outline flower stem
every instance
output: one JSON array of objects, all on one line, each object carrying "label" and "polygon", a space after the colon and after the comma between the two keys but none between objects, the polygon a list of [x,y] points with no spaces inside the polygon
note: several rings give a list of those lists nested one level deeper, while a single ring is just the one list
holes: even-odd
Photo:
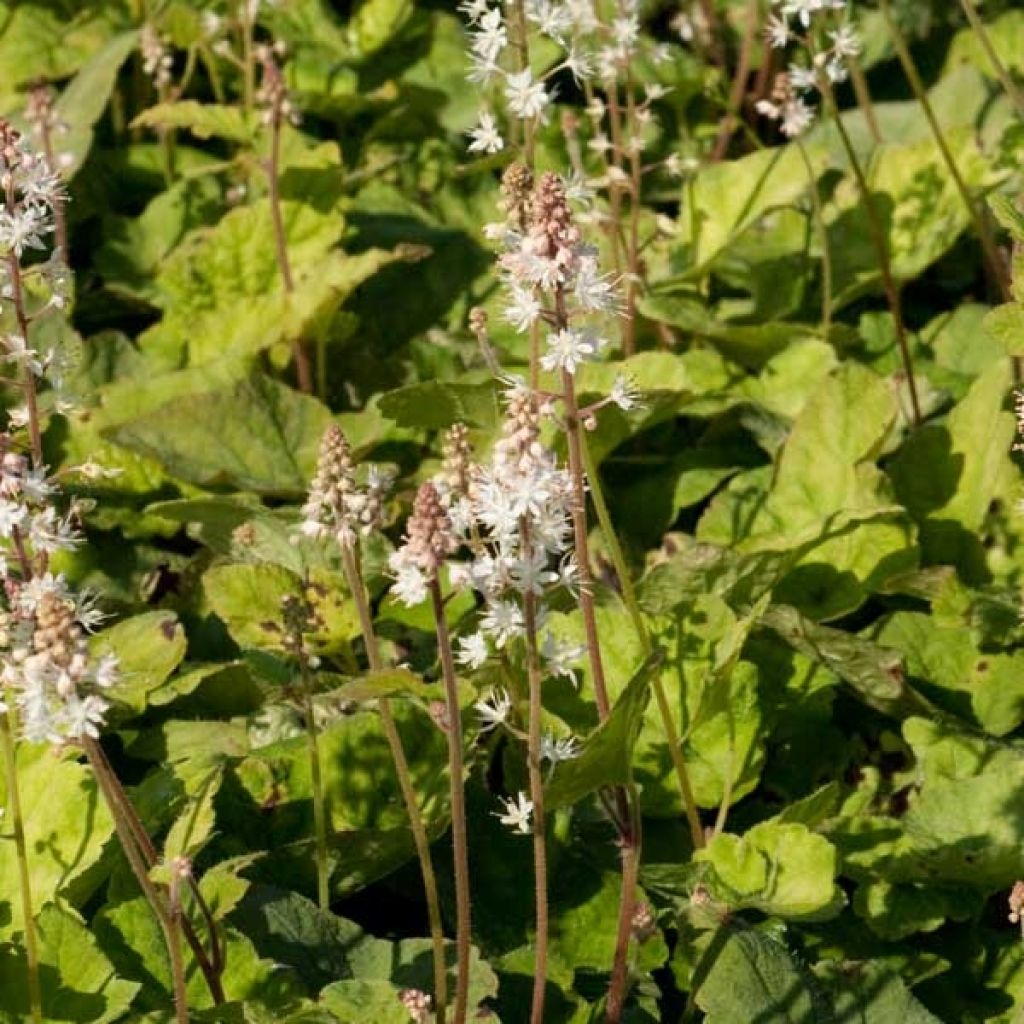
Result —
[{"label": "flower stem", "polygon": [[436,576],[429,582],[447,705],[447,736],[448,742],[457,925],[456,934],[456,962],[457,968],[454,1024],[464,1024],[467,1017],[471,923],[468,848],[463,774],[462,733],[456,675],[440,585]]},{"label": "flower stem", "polygon": [[[35,378],[29,365],[24,365],[22,371],[22,383],[26,401],[33,468],[39,469],[43,464],[42,438]],[[25,308],[21,269],[17,255],[12,251],[8,258],[8,263],[12,304],[19,333],[25,349],[29,350],[29,324]],[[13,186],[9,186],[7,199],[9,208],[15,209],[15,198],[13,194]]]},{"label": "flower stem", "polygon": [[975,8],[973,0],[959,0],[967,18],[995,72],[1002,86],[1013,103],[1020,117],[1024,117],[1024,94],[1014,81],[1008,70],[998,54],[983,21],[979,16]]},{"label": "flower stem", "polygon": [[84,749],[105,800],[111,812],[122,849],[146,899],[154,913],[163,932],[170,962],[177,1024],[188,1024],[188,1015],[184,969],[178,942],[178,933],[173,924],[170,911],[162,894],[150,877],[145,855],[138,845],[131,825],[126,818],[117,793],[113,790],[104,758],[97,758],[96,753],[99,747],[95,740],[85,739]]},{"label": "flower stem", "polygon": [[328,855],[328,833],[326,805],[319,748],[319,739],[315,718],[309,669],[305,661],[301,660],[302,695],[313,799],[317,881],[317,902],[321,911],[328,912],[330,908],[330,869]]},{"label": "flower stem", "polygon": [[[538,641],[538,618],[537,595],[529,588],[524,595],[524,621],[526,640],[529,693],[528,744],[527,760],[530,792],[533,809],[532,827],[535,883],[535,968],[530,1020],[532,1024],[543,1024],[546,991],[549,923],[547,862],[543,779],[541,763],[542,673]],[[532,555],[528,521],[524,518],[521,522],[521,533],[523,540],[523,557],[528,563]]]},{"label": "flower stem", "polygon": [[[600,527],[620,585],[622,596],[645,655],[649,655],[652,650],[651,640],[644,623],[630,573],[604,497],[602,484],[589,447],[584,437],[582,447],[585,468],[590,487],[591,497]],[[681,795],[694,848],[699,850],[704,844],[704,833],[667,694],[660,677],[655,676],[652,684]]]},{"label": "flower stem", "polygon": [[872,139],[876,145],[882,143],[882,137],[870,91],[864,71],[857,57],[851,54],[846,59],[854,92],[858,106],[864,115],[865,121]]},{"label": "flower stem", "polygon": [[[281,112],[275,109],[271,124],[271,150],[267,170],[269,195],[277,261],[284,289],[286,302],[290,302],[294,289],[294,282],[289,258],[281,208],[279,176],[282,121]],[[312,370],[309,357],[298,337],[292,339],[291,345],[299,387],[304,394],[313,394]]]},{"label": "flower stem", "polygon": [[[590,566],[585,497],[585,470],[583,462],[583,425],[580,419],[573,375],[563,369],[562,380],[569,458],[569,468],[573,486],[572,519],[576,557],[580,579],[579,601],[584,623],[587,651],[600,720],[605,721],[611,712],[604,672],[593,595],[593,583]],[[639,857],[640,823],[635,803],[621,786],[613,792],[623,860],[623,872],[620,902],[620,920],[631,921],[635,906],[638,865],[632,858]],[[611,984],[608,996],[609,1014],[614,1005],[621,1009],[626,979],[625,961],[628,954],[629,932],[623,941],[621,928],[614,955]],[[557,318],[563,326],[566,321],[564,294],[559,289],[556,293]],[[608,1020],[614,1024],[619,1018],[608,1015]]]},{"label": "flower stem", "polygon": [[827,229],[824,217],[824,210],[812,164],[802,141],[798,138],[795,143],[806,170],[812,202],[814,223],[821,249],[822,293],[822,309],[821,332],[823,340],[828,341],[832,323],[832,268]]},{"label": "flower stem", "polygon": [[[435,1024],[445,1024],[448,996],[444,938],[437,884],[426,830],[419,806],[403,744],[396,724],[389,699],[381,698],[377,703],[387,741],[389,745],[415,845],[424,887],[433,954]],[[355,549],[343,546],[341,550],[345,575],[356,606],[370,667],[374,671],[382,671],[384,666],[370,611],[363,579]]]},{"label": "flower stem", "polygon": [[42,1024],[42,1005],[39,972],[39,959],[37,938],[33,907],[31,880],[19,786],[14,738],[8,712],[1,712],[0,717],[0,738],[7,784],[7,800],[19,868],[19,882],[24,928],[30,1013],[33,1024]]},{"label": "flower stem", "polygon": [[[115,826],[122,820],[135,850],[139,853],[147,872],[159,861],[156,849],[134,807],[111,766],[101,745],[94,740],[86,739],[83,743],[87,756],[114,817]],[[220,1005],[226,1001],[220,977],[225,965],[213,916],[194,878],[190,876],[189,885],[206,921],[210,936],[212,957],[208,956],[187,916],[181,919],[182,930],[203,975],[215,1004]],[[120,827],[117,832],[124,843]],[[130,851],[126,850],[126,857],[130,857]]]},{"label": "flower stem", "polygon": [[611,979],[606,1004],[606,1024],[620,1024],[627,992],[628,972],[628,956],[632,933],[633,918],[636,910],[636,892],[638,885],[641,852],[639,819],[635,812],[638,803],[633,793],[630,804],[633,809],[633,816],[630,828],[623,836],[621,842],[622,878],[622,898],[620,902],[616,942]]},{"label": "flower stem", "polygon": [[990,226],[973,198],[946,140],[927,95],[925,87],[904,37],[893,16],[889,0],[880,0],[880,8],[899,59],[912,90],[921,107],[941,155],[960,195],[979,240],[987,263],[1004,302],[1009,302],[1012,297],[1006,270],[997,250]]},{"label": "flower stem", "polygon": [[839,111],[831,84],[826,75],[820,75],[819,80],[823,95],[832,116],[862,197],[869,228],[879,264],[884,289],[890,309],[909,391],[914,425],[920,426],[922,417],[913,370],[913,365],[906,333],[899,289],[893,275],[888,244],[878,209],[865,173]]},{"label": "flower stem", "polygon": [[720,126],[718,136],[711,155],[711,161],[717,163],[725,157],[735,130],[736,121],[742,110],[744,94],[752,60],[754,44],[760,20],[760,0],[749,0],[746,17],[746,23],[738,60],[728,99],[727,109]]}]

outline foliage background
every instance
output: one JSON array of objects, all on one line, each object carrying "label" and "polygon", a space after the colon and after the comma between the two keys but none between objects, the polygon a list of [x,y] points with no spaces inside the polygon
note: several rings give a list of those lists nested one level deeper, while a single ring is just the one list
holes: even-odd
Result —
[{"label": "foliage background", "polygon": [[[736,804],[726,833],[691,858],[659,720],[648,708],[633,747],[623,725],[620,753],[631,758],[646,815],[642,883],[660,927],[638,950],[630,1021],[679,1020],[695,1007],[710,1021],[1015,1021],[1024,1010],[1024,947],[1006,911],[1006,892],[1024,873],[1024,655],[1020,648],[1020,470],[1013,457],[1012,354],[1024,353],[1019,304],[998,305],[959,197],[873,9],[864,10],[865,61],[885,144],[875,147],[849,96],[845,118],[883,208],[928,423],[910,429],[906,389],[862,209],[834,129],[822,123],[806,139],[835,262],[837,321],[826,339],[817,328],[821,284],[806,173],[791,145],[749,150],[741,139],[729,160],[649,182],[641,352],[627,363],[647,402],[641,414],[607,413],[592,439],[615,522],[665,658],[659,669],[681,720],[699,805],[713,814],[728,787]],[[206,1011],[201,983],[193,985],[197,1019],[224,1021],[404,1021],[398,989],[430,986],[429,946],[412,850],[380,726],[355,686],[358,625],[335,563],[289,540],[325,425],[336,418],[362,456],[399,469],[391,529],[369,559],[379,627],[396,658],[435,678],[430,621],[387,598],[382,567],[415,484],[438,466],[437,430],[462,419],[484,448],[498,427],[497,392],[465,323],[469,308],[496,302],[492,258],[482,231],[497,207],[497,161],[470,162],[463,133],[475,122],[477,97],[465,84],[462,23],[445,2],[293,0],[260,15],[264,29],[289,44],[288,82],[304,122],[286,133],[281,186],[297,293],[284,299],[258,160],[265,142],[225,73],[226,103],[215,104],[197,3],[164,4],[158,24],[196,74],[185,100],[157,106],[137,56],[139,10],[116,0],[0,2],[0,105],[17,123],[27,85],[42,77],[59,83],[74,173],[68,210],[77,295],[71,313],[46,329],[73,358],[78,409],[49,423],[45,448],[54,467],[94,458],[122,474],[85,488],[90,542],[56,567],[101,592],[117,622],[96,639],[127,667],[107,744],[153,835],[194,858],[204,891],[229,932],[228,1008]],[[23,747],[19,756],[44,951],[48,1019],[72,1022],[167,1020],[169,974],[159,935],[112,842],[112,824],[76,757]],[[900,5],[946,138],[972,190],[994,197],[1006,247],[1024,240],[1014,207],[1024,135],[974,38],[944,2]],[[477,990],[496,1020],[524,1020],[530,973],[529,847],[495,822],[493,793],[511,785],[500,745],[478,744],[470,782]],[[594,804],[558,811],[552,837],[553,947],[549,1020],[596,1020],[618,912],[615,855]],[[309,774],[287,666],[270,623],[306,574],[320,587],[324,759],[332,809],[335,915],[314,909]],[[716,84],[690,50],[674,43],[670,62],[649,72],[672,90],[657,106],[655,153],[700,156],[717,129]],[[433,683],[417,683],[401,703],[400,727],[443,863],[447,842],[443,739],[426,710]],[[25,1020],[19,907],[0,896],[0,1021]],[[614,586],[605,585],[600,610],[613,689],[621,693],[643,658]],[[1024,74],[1024,11],[985,4],[993,39],[1012,71]],[[583,690],[552,684],[545,709],[584,736],[597,720]],[[301,335],[321,353],[317,398],[292,388],[287,343]],[[558,118],[540,139],[539,164],[562,166]],[[0,894],[15,891],[14,846],[0,841]],[[669,39],[669,4],[645,5],[647,30]],[[506,363],[523,360],[522,342],[491,318]],[[587,367],[581,389],[604,394],[613,367]],[[174,132],[173,174],[155,129]],[[453,626],[473,609],[459,597],[448,608]],[[588,792],[616,769],[594,761]],[[720,3],[727,24],[741,6]]]}]

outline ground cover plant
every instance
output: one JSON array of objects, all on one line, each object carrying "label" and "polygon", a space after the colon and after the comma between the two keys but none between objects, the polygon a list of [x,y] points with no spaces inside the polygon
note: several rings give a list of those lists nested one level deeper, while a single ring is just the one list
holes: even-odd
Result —
[{"label": "ground cover plant", "polygon": [[1024,10],[992,0],[371,0],[0,0],[0,572],[0,1023],[353,1024],[1008,1022],[1024,1016],[1024,653],[1021,621],[1024,322]]}]

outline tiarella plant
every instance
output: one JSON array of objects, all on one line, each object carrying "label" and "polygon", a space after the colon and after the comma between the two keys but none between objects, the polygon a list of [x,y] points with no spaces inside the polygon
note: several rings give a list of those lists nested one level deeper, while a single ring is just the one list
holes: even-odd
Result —
[{"label": "tiarella plant", "polygon": [[0,570],[0,1022],[365,1024],[797,1021],[1011,1021],[1024,1010],[1021,787],[1024,711],[1019,372],[1023,354],[1021,14],[1009,0],[689,0],[669,5],[621,0],[358,0],[0,0]]}]

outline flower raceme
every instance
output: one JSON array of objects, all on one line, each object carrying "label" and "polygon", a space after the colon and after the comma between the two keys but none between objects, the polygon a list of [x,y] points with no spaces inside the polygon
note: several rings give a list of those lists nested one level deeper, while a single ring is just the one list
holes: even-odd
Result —
[{"label": "flower raceme", "polygon": [[[814,121],[814,111],[807,98],[822,87],[822,77],[834,85],[845,80],[848,74],[847,63],[861,52],[861,43],[851,24],[843,23],[822,33],[816,23],[846,9],[846,0],[774,0],[779,12],[770,18],[766,30],[767,41],[773,49],[783,50],[795,43],[805,62],[795,62],[776,77],[771,98],[760,100],[755,107],[763,116],[779,122],[782,133],[789,138],[795,138],[803,134]],[[822,39],[828,39],[828,45],[822,45]]]}]

